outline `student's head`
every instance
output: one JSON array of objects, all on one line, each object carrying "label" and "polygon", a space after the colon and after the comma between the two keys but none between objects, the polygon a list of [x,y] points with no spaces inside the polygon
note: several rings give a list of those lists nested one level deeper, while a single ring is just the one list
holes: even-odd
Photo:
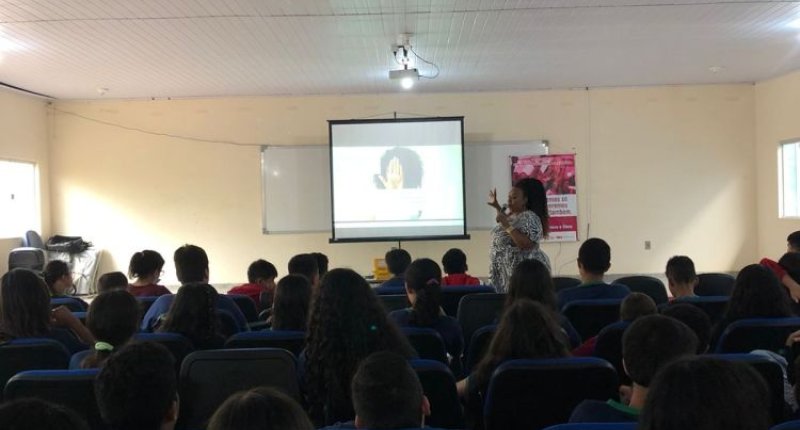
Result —
[{"label": "student's head", "polygon": [[731,296],[726,313],[726,318],[732,321],[745,318],[774,317],[787,317],[792,315],[788,296],[771,270],[758,264],[753,264],[745,267],[738,273]]},{"label": "student's head", "polygon": [[778,262],[779,265],[786,270],[786,271],[796,282],[800,280],[800,251],[796,252],[790,252],[786,253],[782,256]]},{"label": "student's head", "polygon": [[117,271],[103,274],[98,280],[97,289],[98,294],[122,289],[123,290],[127,288],[129,282],[124,273]]},{"label": "student's head", "polygon": [[37,429],[60,430],[89,430],[89,426],[76,412],[66,407],[47,402],[43,400],[32,398],[24,398],[17,400],[9,401],[0,405],[0,428],[4,430],[24,430]]},{"label": "student's head", "polygon": [[651,297],[642,293],[634,292],[627,295],[620,305],[620,319],[623,321],[632,321],[643,316],[655,314],[658,312],[657,306]]},{"label": "student's head", "polygon": [[442,256],[442,266],[446,274],[463,274],[468,270],[466,254],[461,249],[455,248],[451,248]]},{"label": "student's head", "polygon": [[3,275],[0,284],[0,328],[5,334],[15,337],[37,337],[44,336],[49,331],[50,319],[50,299],[47,286],[43,280],[30,270],[18,268],[10,271]]},{"label": "student's head", "polygon": [[506,299],[506,308],[515,301],[524,298],[526,298],[540,303],[549,309],[556,311],[556,296],[553,281],[546,265],[540,261],[535,259],[525,259],[516,265],[509,280],[508,291]]},{"label": "student's head", "polygon": [[396,276],[402,276],[412,261],[411,256],[406,250],[400,249],[392,249],[385,254],[385,262],[390,273]]},{"label": "student's head", "polygon": [[787,252],[800,252],[800,231],[796,231],[788,235],[787,240]]},{"label": "student's head", "polygon": [[319,274],[319,270],[316,258],[310,254],[298,254],[291,258],[288,263],[288,273],[294,275],[301,275],[307,278],[313,286],[318,285],[320,279]]},{"label": "student's head", "polygon": [[525,209],[533,211],[540,219],[545,233],[549,232],[549,216],[547,208],[547,199],[545,190],[541,181],[533,178],[525,178],[517,182],[512,189],[509,195],[509,207],[513,206],[511,193],[519,193],[513,198],[521,198],[524,203]]},{"label": "student's head", "polygon": [[389,320],[384,308],[365,279],[353,270],[347,269],[333,269],[324,276],[316,298],[313,302],[309,322],[306,352],[307,352],[309,398],[312,403],[325,403],[327,399],[339,399],[343,402],[350,403],[350,382],[360,361],[373,352],[384,350],[395,351],[407,357],[412,355],[413,351],[405,338],[393,322]]},{"label": "student's head", "polygon": [[278,282],[272,307],[272,328],[275,330],[282,330],[305,331],[307,327],[307,322],[311,297],[311,285],[309,281],[305,276],[299,275],[287,275]]},{"label": "student's head", "polygon": [[[129,265],[128,274],[131,278],[136,278],[143,281],[153,282],[157,282],[163,268],[165,261],[161,255],[157,252],[152,250],[143,250],[132,255]],[[177,259],[177,250],[176,252],[176,261]]]},{"label": "student's head", "polygon": [[515,301],[506,309],[500,319],[497,330],[488,348],[487,352],[477,366],[474,376],[470,378],[470,383],[475,382],[479,388],[487,383],[496,366],[503,361],[512,359],[535,358],[555,358],[568,356],[567,340],[561,328],[553,311],[539,303],[523,298]]},{"label": "student's head", "polygon": [[90,356],[82,363],[82,367],[99,367],[102,362],[115,351],[119,349],[130,340],[137,331],[140,315],[140,308],[136,299],[125,290],[108,292],[98,295],[90,304],[86,319],[86,326],[94,336],[97,342],[94,349],[94,355]]},{"label": "student's head", "polygon": [[314,427],[306,413],[300,405],[290,397],[274,388],[266,387],[258,387],[231,395],[226,401],[222,403],[210,419],[207,430],[313,430]]},{"label": "student's head", "polygon": [[623,360],[626,371],[634,383],[642,387],[648,387],[656,374],[664,365],[676,359],[686,355],[695,355],[697,347],[697,339],[693,331],[678,320],[659,315],[650,315],[636,319],[625,331],[623,338]]},{"label": "student's head", "polygon": [[170,307],[166,317],[159,331],[177,333],[182,334],[196,344],[202,344],[218,334],[219,320],[216,311],[216,301],[218,294],[214,288],[207,284],[188,284],[180,287]]},{"label": "student's head", "polygon": [[[402,173],[402,188],[420,188],[422,184],[423,172],[423,163],[421,157],[414,151],[408,148],[402,147],[394,147],[384,153],[380,160],[381,174],[379,175],[383,178],[388,178],[388,172],[392,160],[396,159],[400,166]],[[376,178],[375,185],[380,189],[386,188],[382,181]]]},{"label": "student's head", "polygon": [[684,323],[694,332],[697,338],[697,354],[705,353],[709,348],[712,328],[712,324],[708,315],[698,307],[688,303],[675,303],[666,307],[661,311],[661,315],[675,319]]},{"label": "student's head", "polygon": [[695,271],[695,267],[693,262],[688,256],[674,256],[668,260],[666,267],[666,276],[668,280],[668,286],[673,296],[677,297],[693,295],[694,289],[698,283],[698,278]]},{"label": "student's head", "polygon": [[174,261],[176,269],[176,275],[181,284],[196,283],[204,283],[208,281],[209,273],[209,261],[206,252],[201,248],[197,246],[187,244],[177,249],[174,253]]},{"label": "student's head", "polygon": [[314,252],[310,254],[316,259],[318,268],[319,277],[321,278],[328,271],[329,265],[329,261],[328,257],[324,254],[319,252]]},{"label": "student's head", "polygon": [[95,393],[101,417],[113,430],[154,430],[173,427],[178,415],[177,383],[173,355],[162,345],[149,342],[135,342],[127,345],[109,358],[95,379]]},{"label": "student's head", "polygon": [[699,356],[680,359],[666,366],[657,374],[650,387],[640,418],[638,429],[643,430],[716,430],[720,429],[733,430],[766,430],[771,426],[770,409],[770,393],[763,378],[749,364]]},{"label": "student's head", "polygon": [[73,281],[71,272],[66,262],[59,260],[51,260],[46,264],[44,271],[44,279],[51,293],[52,294],[57,296],[66,294],[73,285]]},{"label": "student's head", "polygon": [[439,320],[442,290],[441,285],[442,274],[438,264],[433,260],[426,258],[416,260],[409,265],[405,273],[405,282],[406,290],[409,300],[412,305],[411,319],[415,325],[422,326],[432,326]]},{"label": "student's head", "polygon": [[611,253],[610,246],[603,239],[597,238],[589,238],[579,247],[578,264],[581,274],[585,273],[591,276],[602,276],[609,270],[611,263]]},{"label": "student's head", "polygon": [[266,287],[275,287],[275,279],[278,275],[277,270],[273,264],[263,259],[259,259],[250,264],[247,271],[248,282],[252,284],[260,284]]},{"label": "student's head", "polygon": [[378,430],[389,429],[420,428],[424,425],[424,416],[430,415],[430,406],[415,371],[410,366],[406,358],[391,352],[383,351],[371,354],[360,364],[351,384],[353,404],[356,414],[355,424],[357,428],[365,428]]}]

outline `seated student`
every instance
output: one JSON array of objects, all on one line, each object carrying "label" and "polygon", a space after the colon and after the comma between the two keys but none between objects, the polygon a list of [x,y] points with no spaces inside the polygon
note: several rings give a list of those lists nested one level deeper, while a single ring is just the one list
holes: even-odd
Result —
[{"label": "seated student", "polygon": [[221,325],[215,305],[218,295],[215,289],[207,284],[188,284],[180,287],[172,303],[164,321],[158,328],[159,332],[179,333],[189,339],[197,350],[216,349],[223,348],[226,339],[221,333],[220,327]]},{"label": "seated student", "polygon": [[385,254],[385,260],[388,271],[394,276],[381,284],[379,288],[396,288],[400,289],[404,288],[405,284],[404,274],[411,262],[412,261],[411,256],[406,250],[400,249],[392,249]]},{"label": "seated student", "polygon": [[101,275],[97,283],[97,293],[100,294],[107,292],[119,290],[127,290],[129,283],[127,278],[124,273],[117,271],[111,272]]},{"label": "seated student", "polygon": [[260,387],[235,393],[222,403],[210,419],[207,430],[314,430],[314,427],[306,413],[298,403],[290,397],[275,388],[265,387]]},{"label": "seated student", "polygon": [[3,403],[0,407],[0,429],[7,430],[29,430],[33,429],[62,430],[89,430],[87,423],[74,411],[66,407],[34,398],[24,398]]},{"label": "seated student", "polygon": [[315,259],[317,263],[318,271],[320,280],[328,271],[329,265],[329,261],[328,257],[324,254],[319,252],[310,253]]},{"label": "seated student", "polygon": [[305,276],[297,275],[288,275],[279,280],[275,293],[275,298],[272,305],[271,326],[272,330],[295,331],[306,331],[310,304],[311,300],[311,286],[309,281]]},{"label": "seated student", "polygon": [[676,301],[688,297],[695,297],[694,289],[698,285],[699,279],[696,274],[693,261],[688,256],[674,256],[668,260],[666,267],[666,275],[668,282],[668,288],[672,296],[672,301]]},{"label": "seated student", "polygon": [[569,339],[570,348],[580,345],[581,338],[568,319],[559,313],[556,307],[556,296],[553,282],[548,267],[538,259],[526,259],[521,261],[515,266],[508,283],[508,290],[504,308],[508,308],[514,301],[524,298],[530,299],[543,305],[550,310],[558,321],[563,331]]},{"label": "seated student", "polygon": [[[648,394],[648,388],[656,373],[666,364],[678,358],[696,353],[697,345],[697,338],[689,327],[677,320],[659,315],[650,315],[639,318],[632,323],[623,336],[623,361],[625,370],[633,382],[629,404],[624,404],[612,399],[605,402],[597,400],[585,400],[574,409],[569,422],[626,422],[637,421]],[[674,413],[681,413],[675,409]]]},{"label": "seated student", "polygon": [[149,342],[136,342],[127,345],[108,359],[95,379],[94,388],[100,414],[104,422],[113,430],[172,430],[175,426],[179,411],[177,381],[173,356],[164,346]]},{"label": "seated student", "polygon": [[276,268],[273,264],[263,259],[259,259],[250,264],[247,271],[248,283],[233,288],[228,291],[228,294],[248,296],[254,301],[259,312],[271,306],[275,289],[275,279],[278,275]]},{"label": "seated student", "polygon": [[3,275],[0,281],[0,338],[7,340],[18,338],[45,337],[59,341],[66,347],[70,354],[87,349],[89,345],[94,344],[95,340],[91,333],[64,305],[51,310],[48,289],[44,281],[32,271],[26,269],[16,268]]},{"label": "seated student", "polygon": [[134,253],[130,260],[128,273],[130,277],[136,279],[128,287],[128,291],[136,297],[151,296],[159,296],[171,293],[164,285],[158,285],[162,271],[165,262],[163,258],[158,252],[150,250],[144,250],[139,252]]},{"label": "seated student", "polygon": [[411,308],[397,310],[390,313],[389,317],[401,327],[417,327],[432,328],[440,334],[444,342],[446,350],[449,356],[455,358],[461,357],[464,341],[461,327],[455,318],[442,314],[441,305],[442,288],[440,284],[441,280],[441,270],[436,262],[430,259],[425,258],[416,260],[409,265],[405,273],[405,289]]},{"label": "seated student", "polygon": [[[759,264],[768,268],[773,271],[773,272],[780,282],[787,290],[794,303],[800,301],[800,284],[787,273],[787,269],[777,262],[768,258],[763,258]],[[796,253],[800,252],[800,231],[796,231],[787,236],[787,253]]]},{"label": "seated student", "polygon": [[447,276],[443,277],[442,284],[444,286],[455,285],[453,286],[472,285],[480,285],[481,281],[477,278],[471,276],[466,273],[468,269],[466,254],[460,249],[456,248],[452,248],[445,253],[442,258],[442,266]]},{"label": "seated student", "polygon": [[306,277],[312,285],[312,291],[316,291],[319,285],[320,281],[319,267],[317,263],[317,259],[311,254],[298,254],[291,258],[288,263],[288,273],[292,275],[301,275]]},{"label": "seated student", "polygon": [[743,268],[738,274],[726,311],[721,320],[715,326],[712,332],[712,347],[716,344],[729,324],[741,319],[752,318],[777,318],[793,316],[789,298],[781,287],[779,281],[771,271],[762,265],[752,264]]},{"label": "seated student", "polygon": [[85,310],[89,305],[80,298],[68,295],[69,292],[74,289],[72,273],[66,262],[59,260],[51,260],[46,264],[44,271],[44,277],[51,298],[71,298],[76,300],[82,304]]},{"label": "seated student", "polygon": [[[625,322],[632,322],[641,317],[658,313],[658,308],[652,298],[642,293],[635,292],[628,295],[622,302],[620,306],[620,321]],[[598,335],[586,340],[585,342],[571,352],[575,356],[591,356],[596,355],[596,347]]]},{"label": "seated student", "polygon": [[430,415],[430,404],[423,392],[422,386],[416,373],[405,358],[391,352],[383,351],[374,353],[362,361],[352,381],[351,390],[356,416],[353,422],[327,427],[322,430],[345,429],[365,429],[380,430],[403,429],[424,429],[425,417]]},{"label": "seated student", "polygon": [[482,428],[483,399],[485,398],[492,373],[504,361],[515,359],[556,358],[569,356],[566,337],[548,309],[541,304],[527,299],[518,299],[504,311],[496,332],[490,343],[486,353],[470,375],[457,383],[457,390],[460,396],[466,400],[465,410],[468,422],[468,428]]},{"label": "seated student", "polygon": [[749,364],[699,356],[680,359],[665,366],[656,376],[650,385],[650,389],[639,419],[638,430],[768,430],[771,424],[770,407],[770,395],[766,382]]},{"label": "seated student", "polygon": [[684,323],[694,332],[697,338],[697,354],[703,354],[709,351],[712,326],[711,320],[706,313],[696,306],[686,303],[677,303],[666,307],[661,310],[661,315],[675,319]]},{"label": "seated student", "polygon": [[[209,264],[207,255],[203,249],[197,246],[187,244],[175,250],[174,257],[177,278],[183,285],[195,283],[207,284],[209,277]],[[144,316],[140,327],[142,331],[151,331],[157,326],[162,318],[168,311],[175,297],[173,294],[161,296],[153,303]],[[247,322],[242,312],[232,299],[223,295],[216,295],[215,304],[217,309],[226,311],[232,315],[239,330],[247,330]]]},{"label": "seated student", "polygon": [[115,351],[127,344],[138,330],[140,311],[138,302],[131,294],[124,290],[118,290],[104,293],[97,296],[92,302],[87,313],[86,322],[87,327],[95,337],[94,353],[84,359],[81,363],[81,368],[94,368],[101,367],[106,359]]},{"label": "seated student", "polygon": [[609,245],[604,240],[597,238],[589,238],[581,245],[577,261],[582,285],[558,291],[558,301],[559,309],[563,309],[571,301],[591,299],[622,299],[631,292],[626,286],[614,283],[608,284],[603,281],[605,273],[609,270],[611,253]]}]

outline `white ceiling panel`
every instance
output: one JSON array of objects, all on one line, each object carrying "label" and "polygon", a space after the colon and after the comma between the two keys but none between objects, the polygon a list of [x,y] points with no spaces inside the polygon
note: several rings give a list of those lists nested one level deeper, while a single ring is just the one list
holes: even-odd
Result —
[{"label": "white ceiling panel", "polygon": [[[412,33],[411,43],[416,53],[440,67],[437,79],[421,79],[412,92],[475,91],[674,84],[752,82],[800,69],[800,1],[582,0],[495,1],[487,0],[136,0],[0,0],[0,82],[62,99],[100,99],[98,88],[108,88],[105,98],[185,97],[251,95],[290,95],[398,92],[400,86],[388,79],[388,69],[397,67],[391,52],[401,33]],[[420,60],[415,63],[423,75],[433,75],[436,69]]]}]

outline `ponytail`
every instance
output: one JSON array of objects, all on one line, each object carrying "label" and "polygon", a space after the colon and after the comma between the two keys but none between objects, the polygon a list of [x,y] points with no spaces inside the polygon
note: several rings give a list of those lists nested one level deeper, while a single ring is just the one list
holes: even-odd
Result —
[{"label": "ponytail", "polygon": [[425,327],[434,325],[438,320],[440,315],[441,293],[441,270],[436,262],[430,259],[424,258],[413,261],[405,273],[406,284],[409,289],[414,291],[416,295],[416,299],[411,312],[410,321],[412,324]]}]

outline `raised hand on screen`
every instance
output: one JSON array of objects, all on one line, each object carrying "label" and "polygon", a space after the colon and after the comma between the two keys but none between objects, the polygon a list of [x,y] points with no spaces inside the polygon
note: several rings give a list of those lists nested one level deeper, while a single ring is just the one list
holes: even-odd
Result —
[{"label": "raised hand on screen", "polygon": [[489,193],[489,197],[487,203],[487,204],[493,208],[498,211],[502,211],[502,209],[498,202],[496,189],[492,189]]},{"label": "raised hand on screen", "polygon": [[390,161],[386,169],[386,177],[380,176],[379,178],[384,186],[385,189],[399,189],[403,188],[403,170],[401,162],[397,157],[393,157]]}]

